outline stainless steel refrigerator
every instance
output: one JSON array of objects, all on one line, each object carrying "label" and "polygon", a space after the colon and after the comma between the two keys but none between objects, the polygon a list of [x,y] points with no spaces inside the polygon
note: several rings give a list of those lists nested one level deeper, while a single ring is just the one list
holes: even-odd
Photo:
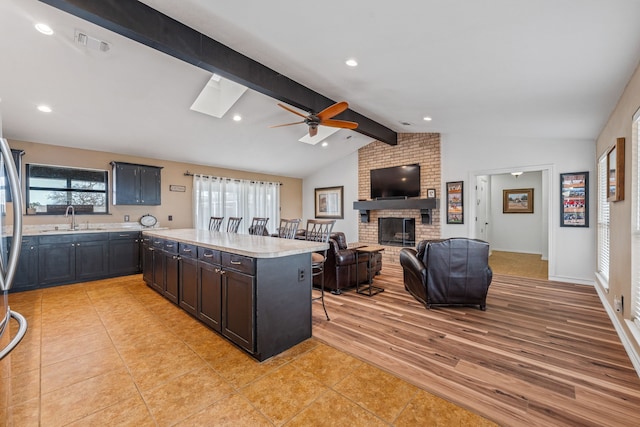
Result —
[{"label": "stainless steel refrigerator", "polygon": [[[22,315],[10,309],[9,302],[9,290],[13,283],[21,248],[22,238],[22,220],[23,204],[19,177],[12,157],[10,148],[6,139],[0,138],[0,189],[0,232],[2,233],[0,241],[0,360],[8,354],[17,346],[24,336],[27,330],[27,321]],[[6,201],[7,189],[10,189],[12,197],[12,216],[7,210],[8,205]],[[13,326],[12,318],[16,320],[18,330],[14,333],[10,333]],[[12,224],[6,224],[8,217]],[[12,240],[11,245],[7,245],[10,238]]]}]

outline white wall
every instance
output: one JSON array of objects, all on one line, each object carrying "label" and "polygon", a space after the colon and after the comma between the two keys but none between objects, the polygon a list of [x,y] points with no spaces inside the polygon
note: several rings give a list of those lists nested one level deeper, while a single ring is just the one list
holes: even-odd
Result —
[{"label": "white wall", "polygon": [[[473,236],[475,225],[471,225],[474,212],[475,188],[470,184],[475,183],[475,175],[491,175],[519,170],[528,171],[542,170],[550,172],[548,183],[543,179],[541,195],[548,200],[549,248],[549,279],[554,280],[593,284],[595,267],[595,237],[596,233],[595,218],[595,143],[591,140],[568,140],[498,137],[458,134],[443,134],[441,142],[442,162],[442,187],[439,194],[443,194],[445,182],[462,180],[465,182],[464,205],[466,212],[464,225],[453,225],[441,224],[443,238],[462,235]],[[584,172],[590,172],[589,198],[590,202],[589,210],[590,223],[588,228],[578,228],[560,227],[560,207],[559,174],[569,172]],[[446,219],[446,206],[441,205],[441,216]]]},{"label": "white wall", "polygon": [[358,239],[358,224],[359,218],[358,211],[353,209],[353,202],[358,200],[358,153],[355,152],[350,155],[333,164],[321,171],[315,174],[304,178],[303,183],[303,227],[307,219],[313,219],[315,212],[314,202],[315,196],[314,189],[325,187],[344,186],[344,219],[335,221],[334,231],[344,231],[347,242],[356,242]]}]

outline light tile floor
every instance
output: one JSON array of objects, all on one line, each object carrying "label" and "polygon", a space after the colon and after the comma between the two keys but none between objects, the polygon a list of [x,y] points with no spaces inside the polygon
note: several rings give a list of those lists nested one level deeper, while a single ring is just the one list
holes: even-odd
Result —
[{"label": "light tile floor", "polygon": [[404,426],[451,425],[480,426],[494,424],[484,419],[312,338],[269,360],[259,363],[146,286],[139,275],[10,294],[10,306],[28,319],[29,327],[26,337],[12,353],[0,362],[0,421],[9,426],[224,426]]}]

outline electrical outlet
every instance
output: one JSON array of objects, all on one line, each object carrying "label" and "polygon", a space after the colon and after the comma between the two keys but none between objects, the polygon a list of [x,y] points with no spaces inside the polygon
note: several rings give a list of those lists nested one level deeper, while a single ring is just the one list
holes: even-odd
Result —
[{"label": "electrical outlet", "polygon": [[298,271],[298,281],[304,281],[305,279],[306,273],[305,275],[305,270],[301,268],[299,268]]},{"label": "electrical outlet", "polygon": [[128,215],[124,215],[124,222],[129,222],[130,220],[130,216]]},{"label": "electrical outlet", "polygon": [[173,216],[172,215],[168,215],[168,221],[172,221],[173,220]]},{"label": "electrical outlet", "polygon": [[624,305],[623,304],[623,296],[618,297],[617,295],[614,295],[614,308],[616,312],[623,312]]}]

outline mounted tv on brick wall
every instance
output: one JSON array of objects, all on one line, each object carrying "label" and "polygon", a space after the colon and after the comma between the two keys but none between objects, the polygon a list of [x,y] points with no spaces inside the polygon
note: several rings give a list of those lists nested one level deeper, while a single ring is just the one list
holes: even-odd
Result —
[{"label": "mounted tv on brick wall", "polygon": [[406,165],[370,170],[371,195],[371,199],[402,199],[420,196],[420,168],[419,164]]}]

